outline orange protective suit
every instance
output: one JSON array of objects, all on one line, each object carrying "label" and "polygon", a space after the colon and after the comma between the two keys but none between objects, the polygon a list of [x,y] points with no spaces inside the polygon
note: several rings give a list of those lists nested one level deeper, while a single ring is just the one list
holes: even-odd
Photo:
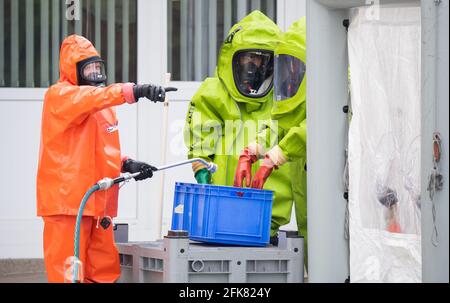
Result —
[{"label": "orange protective suit", "polygon": [[[81,201],[87,190],[104,177],[114,178],[120,175],[122,165],[119,138],[118,123],[113,106],[135,102],[132,83],[111,85],[107,87],[77,86],[77,62],[99,55],[90,41],[81,36],[71,35],[63,41],[60,52],[60,80],[49,88],[45,96],[42,120],[41,142],[37,178],[37,215],[44,217],[44,255],[49,282],[63,282],[62,269],[66,258],[73,255],[75,218]],[[92,226],[91,222],[107,216],[113,217],[117,216],[118,198],[118,187],[115,186],[106,191],[100,191],[91,196],[85,208],[82,228],[80,253],[84,268],[85,277],[91,281],[106,282],[114,282],[118,277],[119,260],[116,248],[114,247],[112,225],[106,230]],[[94,269],[102,268],[100,277]],[[110,270],[110,275],[104,274]]]},{"label": "orange protective suit", "polygon": [[[84,282],[108,283],[116,281],[120,276],[119,254],[114,244],[112,226],[105,230],[100,226],[97,225],[98,221],[93,217],[83,217],[81,222],[80,235],[80,253],[79,258],[83,265]],[[73,240],[76,216],[48,216],[44,218],[44,252],[46,268],[49,282],[64,283],[64,263],[67,257],[74,255]],[[70,282],[72,277],[70,276],[65,280]]]}]

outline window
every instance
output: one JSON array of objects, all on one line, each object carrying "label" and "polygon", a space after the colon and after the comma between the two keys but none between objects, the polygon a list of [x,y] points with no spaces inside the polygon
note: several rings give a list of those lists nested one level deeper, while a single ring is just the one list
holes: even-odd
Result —
[{"label": "window", "polygon": [[252,11],[259,10],[276,22],[276,0],[168,0],[168,69],[172,74],[172,79],[176,81],[202,81],[209,76],[214,76],[218,56],[223,40],[227,35],[232,26]]},{"label": "window", "polygon": [[[82,35],[91,40],[106,62],[107,67],[108,83],[136,81],[137,49],[137,0],[4,0],[0,0],[0,87],[47,87],[59,80],[59,52],[61,43],[65,37],[75,33]],[[76,15],[78,20],[73,20]]]}]

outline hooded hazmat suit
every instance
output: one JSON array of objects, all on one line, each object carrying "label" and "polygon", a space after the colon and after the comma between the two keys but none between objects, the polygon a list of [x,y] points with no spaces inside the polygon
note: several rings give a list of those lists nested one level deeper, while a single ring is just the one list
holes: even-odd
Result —
[{"label": "hooded hazmat suit", "polygon": [[[257,159],[265,158],[261,166],[253,177],[253,187],[268,189],[268,184],[277,168],[283,169],[285,165],[290,165],[290,178],[292,186],[292,192],[295,203],[297,225],[301,235],[305,237],[305,252],[307,251],[306,188],[306,19],[303,18],[293,24],[282,36],[275,50],[274,103],[272,110],[272,124],[258,134],[258,140],[252,143],[242,152],[237,171],[235,185],[241,186],[242,180],[251,178],[248,171],[252,163]],[[284,205],[279,210],[283,217],[290,217],[292,205]],[[278,145],[274,138],[279,140]]]},{"label": "hooded hazmat suit", "polygon": [[[250,143],[256,140],[258,132],[263,129],[269,124],[273,103],[272,81],[270,81],[270,89],[266,94],[257,97],[247,96],[241,92],[236,83],[236,74],[233,69],[234,59],[236,55],[245,50],[260,50],[273,51],[278,42],[281,33],[277,25],[271,20],[259,11],[254,11],[232,27],[227,38],[223,44],[218,62],[216,77],[207,78],[196,93],[190,103],[186,119],[185,138],[186,145],[189,149],[188,158],[200,157],[218,164],[218,171],[212,175],[211,184],[219,185],[232,186],[234,181],[234,174],[241,150]],[[272,174],[265,188],[274,191],[274,197],[272,215],[271,236],[275,235],[279,227],[289,222],[290,214],[284,208],[292,206],[292,195],[290,176],[290,165],[288,164]],[[204,169],[203,165],[194,164],[194,174]],[[255,170],[259,165],[254,165]]]},{"label": "hooded hazmat suit", "polygon": [[[292,191],[295,204],[296,218],[298,229],[305,240],[305,257],[307,250],[307,212],[306,153],[306,18],[302,18],[292,24],[288,30],[283,34],[280,42],[275,50],[275,65],[274,102],[272,110],[272,120],[278,122],[259,134],[259,142],[263,142],[264,138],[270,137],[267,133],[277,133],[279,141],[276,145],[273,141],[264,145],[273,146],[266,154],[279,168],[287,164],[291,166],[290,174],[292,182]],[[291,212],[291,208],[285,207],[285,217]]]},{"label": "hooded hazmat suit", "polygon": [[300,69],[300,74],[304,73],[304,75],[300,80],[298,90],[286,93],[283,78],[284,71],[280,70],[276,70],[276,92],[274,105],[272,109],[272,119],[278,122],[278,126],[280,134],[278,146],[273,147],[269,153],[278,154],[277,157],[288,161],[286,164],[278,163],[282,165],[291,164],[291,169],[292,191],[295,203],[296,218],[298,229],[305,240],[305,257],[307,254],[307,210],[306,143],[306,35],[306,18],[302,18],[291,25],[282,38],[275,51],[276,60],[279,60],[278,68],[282,68],[281,62],[290,57],[294,60],[300,60],[300,65],[304,67]]},{"label": "hooded hazmat suit", "polygon": [[[120,174],[122,165],[117,119],[113,106],[135,102],[132,83],[111,85],[107,87],[79,86],[77,80],[77,63],[91,57],[99,57],[98,53],[90,41],[81,36],[71,35],[63,41],[60,51],[60,80],[50,87],[45,95],[42,119],[41,141],[37,177],[37,215],[44,218],[44,255],[49,282],[64,282],[64,263],[67,257],[72,256],[74,251],[73,240],[75,220],[81,200],[88,189],[101,179],[105,177],[115,178]],[[114,186],[106,191],[96,192],[90,199],[85,208],[81,231],[80,258],[84,266],[84,275],[87,281],[104,282],[114,282],[120,275],[119,256],[113,240],[112,228],[104,229],[98,226],[98,218],[117,216],[118,198],[118,187]]]}]

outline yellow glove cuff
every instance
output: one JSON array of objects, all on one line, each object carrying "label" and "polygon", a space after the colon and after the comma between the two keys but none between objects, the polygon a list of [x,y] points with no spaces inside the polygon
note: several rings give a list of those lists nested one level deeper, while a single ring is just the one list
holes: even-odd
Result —
[{"label": "yellow glove cuff", "polygon": [[198,171],[202,169],[203,169],[208,167],[203,164],[199,162],[193,162],[192,165],[192,167],[194,174],[198,172]]},{"label": "yellow glove cuff", "polygon": [[279,167],[280,166],[284,164],[288,161],[280,147],[277,145],[271,149],[267,154],[267,155],[275,165]]}]

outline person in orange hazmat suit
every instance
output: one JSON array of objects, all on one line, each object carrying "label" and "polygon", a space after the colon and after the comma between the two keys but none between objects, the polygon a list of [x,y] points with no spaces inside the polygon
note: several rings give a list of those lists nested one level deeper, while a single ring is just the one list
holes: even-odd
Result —
[{"label": "person in orange hazmat suit", "polygon": [[[151,84],[137,85],[133,83],[119,83],[106,86],[105,64],[90,41],[81,36],[71,35],[63,41],[60,51],[60,80],[48,89],[44,100],[39,161],[37,176],[37,215],[43,217],[44,223],[43,242],[45,264],[49,282],[63,282],[70,278],[66,277],[64,271],[65,261],[74,254],[74,234],[76,217],[81,200],[88,189],[104,177],[115,178],[122,172],[141,173],[135,180],[142,180],[152,177],[155,168],[148,164],[130,159],[121,155],[119,139],[118,123],[114,106],[136,103],[143,96],[155,102],[163,102],[167,91],[175,91],[177,88],[165,88]],[[114,243],[111,219],[117,216],[118,200],[118,186],[116,185],[105,191],[97,191],[89,200],[84,211],[81,223],[80,260],[82,262],[83,282],[115,282],[120,275],[119,255]]]}]

